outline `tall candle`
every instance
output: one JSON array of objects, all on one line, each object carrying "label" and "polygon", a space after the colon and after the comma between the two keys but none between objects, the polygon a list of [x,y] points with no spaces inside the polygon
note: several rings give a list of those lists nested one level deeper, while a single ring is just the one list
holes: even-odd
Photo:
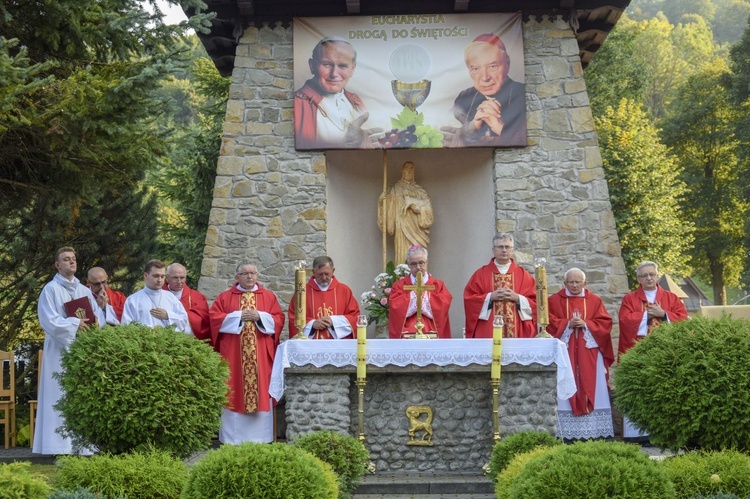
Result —
[{"label": "tall candle", "polygon": [[357,379],[366,379],[366,328],[368,319],[366,315],[359,315],[357,321]]}]

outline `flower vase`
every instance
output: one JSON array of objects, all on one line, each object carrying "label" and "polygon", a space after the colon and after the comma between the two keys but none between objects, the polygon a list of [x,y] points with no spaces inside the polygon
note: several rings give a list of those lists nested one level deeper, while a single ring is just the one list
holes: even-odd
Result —
[{"label": "flower vase", "polygon": [[375,333],[374,339],[389,339],[388,322],[385,322],[376,324]]}]

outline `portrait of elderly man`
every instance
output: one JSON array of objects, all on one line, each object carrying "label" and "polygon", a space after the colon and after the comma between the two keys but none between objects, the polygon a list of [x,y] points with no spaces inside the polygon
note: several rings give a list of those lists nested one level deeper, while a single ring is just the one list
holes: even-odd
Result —
[{"label": "portrait of elderly man", "polygon": [[526,129],[525,85],[510,79],[509,74],[511,61],[505,46],[498,36],[491,34],[483,34],[476,37],[466,48],[464,52],[465,62],[474,85],[460,93],[454,102],[453,111],[455,117],[463,126],[458,132],[459,145],[470,146],[523,146],[527,144]]},{"label": "portrait of elderly man", "polygon": [[334,37],[326,37],[316,45],[308,62],[312,77],[294,94],[295,140],[297,149],[346,148],[366,147],[374,142],[369,141],[369,133],[375,133],[376,130],[367,131],[362,129],[362,125],[368,118],[363,101],[355,94],[345,89],[356,68],[356,50],[347,40]]}]

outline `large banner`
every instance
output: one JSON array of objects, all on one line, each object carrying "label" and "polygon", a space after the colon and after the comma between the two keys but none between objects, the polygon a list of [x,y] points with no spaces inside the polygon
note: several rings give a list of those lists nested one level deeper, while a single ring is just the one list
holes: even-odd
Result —
[{"label": "large banner", "polygon": [[497,147],[526,145],[526,115],[521,13],[508,14],[390,15],[362,17],[296,18],[294,22],[294,107],[295,141],[297,149],[435,148],[444,147]]}]

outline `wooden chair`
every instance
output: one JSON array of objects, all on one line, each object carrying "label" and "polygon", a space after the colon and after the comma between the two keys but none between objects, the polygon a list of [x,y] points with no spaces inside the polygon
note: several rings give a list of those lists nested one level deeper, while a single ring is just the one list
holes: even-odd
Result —
[{"label": "wooden chair", "polygon": [[[15,416],[15,371],[14,356],[13,352],[0,351],[0,413],[4,414],[0,418],[0,425],[4,425],[5,441],[5,449],[15,445],[16,439]],[[9,365],[9,378],[7,384],[5,377],[5,367],[6,361]]]},{"label": "wooden chair", "polygon": [[[36,420],[37,408],[37,400],[29,400],[29,414],[30,418],[29,431],[29,447],[33,447],[33,443]],[[41,383],[42,361],[43,355],[43,351],[41,348],[38,352],[38,360],[37,377],[38,381],[37,386],[37,396],[38,398],[39,387]]]}]

